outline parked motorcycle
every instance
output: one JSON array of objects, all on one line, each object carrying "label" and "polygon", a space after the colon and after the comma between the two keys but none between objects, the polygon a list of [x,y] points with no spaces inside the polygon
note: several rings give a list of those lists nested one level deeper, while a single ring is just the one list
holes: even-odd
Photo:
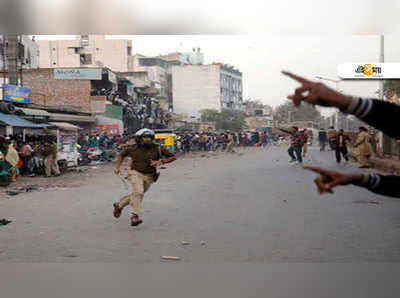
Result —
[{"label": "parked motorcycle", "polygon": [[87,151],[88,159],[91,161],[97,161],[101,159],[102,151],[98,148],[89,148]]},{"label": "parked motorcycle", "polygon": [[88,151],[86,149],[82,149],[78,151],[78,165],[81,166],[85,166],[90,164],[91,160],[89,157]]}]

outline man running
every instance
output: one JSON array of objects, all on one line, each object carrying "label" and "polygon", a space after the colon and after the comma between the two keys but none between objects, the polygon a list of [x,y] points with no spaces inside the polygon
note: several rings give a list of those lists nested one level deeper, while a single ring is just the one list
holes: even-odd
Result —
[{"label": "man running", "polygon": [[302,145],[301,136],[299,132],[298,131],[298,127],[294,126],[290,127],[290,129],[288,130],[282,129],[279,125],[277,129],[278,129],[283,132],[289,134],[291,138],[290,145],[289,150],[288,148],[288,153],[291,158],[292,159],[288,162],[296,162],[297,164],[301,164],[303,163],[302,156]]},{"label": "man running", "polygon": [[[137,226],[143,222],[139,217],[140,208],[144,193],[148,191],[150,187],[158,178],[159,174],[156,170],[156,167],[176,160],[175,156],[170,152],[160,146],[153,143],[155,134],[151,129],[141,129],[136,134],[137,139],[136,144],[128,147],[122,151],[118,157],[115,168],[115,174],[119,175],[121,165],[124,159],[129,156],[131,159],[130,169],[128,171],[128,177],[133,187],[133,191],[130,195],[125,196],[118,202],[114,203],[114,217],[119,218],[124,207],[130,204],[132,213],[131,220],[131,226]],[[162,156],[168,157],[162,160]]]}]

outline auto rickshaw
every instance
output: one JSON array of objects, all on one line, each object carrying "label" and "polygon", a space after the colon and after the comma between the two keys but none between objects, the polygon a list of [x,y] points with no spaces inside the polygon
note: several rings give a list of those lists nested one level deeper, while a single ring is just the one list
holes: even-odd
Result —
[{"label": "auto rickshaw", "polygon": [[157,143],[158,143],[164,148],[168,150],[172,153],[175,154],[176,150],[175,141],[175,135],[172,130],[155,130],[155,139]]}]

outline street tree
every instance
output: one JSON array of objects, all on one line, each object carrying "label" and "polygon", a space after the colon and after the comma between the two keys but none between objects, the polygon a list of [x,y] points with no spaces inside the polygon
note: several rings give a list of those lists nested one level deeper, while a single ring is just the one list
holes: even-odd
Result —
[{"label": "street tree", "polygon": [[245,124],[245,115],[243,112],[233,111],[229,109],[224,109],[220,112],[216,110],[208,109],[200,111],[201,115],[201,120],[205,122],[216,122],[216,130],[227,130],[240,131],[244,128]]}]

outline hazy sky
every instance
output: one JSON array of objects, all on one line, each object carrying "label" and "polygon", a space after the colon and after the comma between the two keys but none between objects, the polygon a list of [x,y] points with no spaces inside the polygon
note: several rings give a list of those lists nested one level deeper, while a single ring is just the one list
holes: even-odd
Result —
[{"label": "hazy sky", "polygon": [[[194,47],[200,47],[205,56],[205,63],[219,62],[228,63],[243,71],[244,98],[258,99],[267,104],[275,106],[284,102],[285,98],[298,84],[279,74],[282,69],[289,70],[312,79],[316,75],[337,79],[336,66],[341,63],[352,62],[356,63],[379,62],[380,48],[379,35],[357,35],[351,36],[329,35],[202,35],[140,35],[124,36],[107,36],[107,38],[122,38],[133,39],[133,52],[151,56],[177,51],[190,51]],[[341,81],[338,88],[349,94],[363,96],[374,96],[379,87],[378,81]],[[385,62],[400,62],[400,35],[387,35],[385,39]],[[330,86],[335,87],[335,83],[325,82]]]}]

